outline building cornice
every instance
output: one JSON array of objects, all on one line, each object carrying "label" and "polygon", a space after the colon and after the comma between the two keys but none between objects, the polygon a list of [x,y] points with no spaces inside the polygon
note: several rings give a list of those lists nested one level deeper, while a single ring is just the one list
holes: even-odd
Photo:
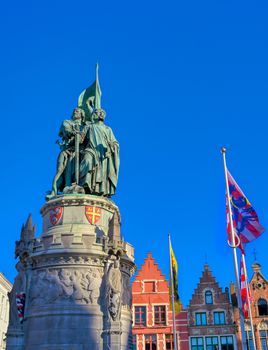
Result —
[{"label": "building cornice", "polygon": [[11,291],[12,287],[12,283],[6,278],[4,274],[0,272],[0,285],[4,287],[7,291]]}]

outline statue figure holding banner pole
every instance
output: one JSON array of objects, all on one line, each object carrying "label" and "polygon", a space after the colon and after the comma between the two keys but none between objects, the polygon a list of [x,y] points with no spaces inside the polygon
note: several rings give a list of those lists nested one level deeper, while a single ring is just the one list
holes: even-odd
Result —
[{"label": "statue figure holding banner pole", "polygon": [[74,109],[72,120],[64,120],[60,129],[59,136],[63,139],[60,144],[61,151],[58,157],[56,174],[53,179],[52,190],[47,194],[46,198],[48,201],[59,194],[84,193],[100,196],[111,197],[115,193],[117,185],[119,169],[119,144],[114,135],[112,129],[104,123],[106,113],[101,107],[101,93],[98,76],[98,65],[96,65],[96,79],[94,83],[80,94],[78,101],[78,107]]},{"label": "statue figure holding banner pole", "polygon": [[[80,143],[82,139],[81,133],[82,135],[83,122],[85,115],[84,111],[79,108],[75,108],[71,120],[64,120],[62,124],[60,129],[59,134],[62,140],[61,142],[57,141],[60,147],[61,151],[58,157],[56,174],[54,177],[52,185],[52,190],[47,194],[46,199],[48,200],[56,196],[59,191],[66,193],[70,192],[71,188],[73,188],[79,184],[79,163]],[[82,189],[76,188],[80,193],[84,193]]]}]

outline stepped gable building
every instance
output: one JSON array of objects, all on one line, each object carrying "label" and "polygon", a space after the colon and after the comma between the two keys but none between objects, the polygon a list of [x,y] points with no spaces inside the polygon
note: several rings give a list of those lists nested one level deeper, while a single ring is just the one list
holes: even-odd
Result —
[{"label": "stepped gable building", "polygon": [[[168,282],[150,253],[149,252],[132,285],[133,334],[134,349],[143,350],[164,350],[173,349],[173,338],[172,313],[170,303],[170,298]],[[180,350],[188,350],[187,312],[183,310],[176,317],[176,324],[178,340]]]},{"label": "stepped gable building", "polygon": [[189,340],[189,346],[191,350],[233,350],[237,348],[236,341],[236,329],[233,317],[232,306],[230,302],[228,288],[223,292],[209,269],[209,265],[205,265],[202,275],[193,295],[188,308]]},{"label": "stepped gable building", "polygon": [[[261,265],[256,262],[252,265],[253,275],[249,283],[251,296],[252,300],[251,306],[252,320],[253,318],[254,333],[256,344],[256,350],[268,350],[268,282],[261,272]],[[233,284],[231,284],[231,290],[232,300],[234,308],[234,317],[235,321],[238,326],[237,328],[238,330],[237,336],[239,347],[241,349],[241,336],[239,324],[240,324],[239,313],[237,306],[237,302],[235,292],[235,288]],[[249,318],[245,319],[245,330],[246,334],[247,346],[249,350],[254,350]]]},{"label": "stepped gable building", "polygon": [[6,349],[6,334],[8,325],[9,315],[9,301],[8,297],[10,290],[11,292],[12,285],[7,279],[4,275],[4,274],[0,272],[0,350]]}]

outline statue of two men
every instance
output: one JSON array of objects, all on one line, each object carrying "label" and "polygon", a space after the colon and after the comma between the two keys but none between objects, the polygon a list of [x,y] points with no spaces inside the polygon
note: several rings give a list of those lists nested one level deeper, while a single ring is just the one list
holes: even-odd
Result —
[{"label": "statue of two men", "polygon": [[58,157],[56,174],[53,180],[52,191],[47,195],[47,199],[54,197],[60,192],[67,193],[72,188],[81,188],[85,193],[110,197],[115,193],[118,178],[119,166],[119,145],[115,137],[111,128],[104,124],[104,121],[106,113],[102,108],[97,108],[93,110],[90,120],[86,120],[84,110],[80,108],[75,108],[71,120],[64,120],[58,133],[63,142],[59,143],[61,151]]}]

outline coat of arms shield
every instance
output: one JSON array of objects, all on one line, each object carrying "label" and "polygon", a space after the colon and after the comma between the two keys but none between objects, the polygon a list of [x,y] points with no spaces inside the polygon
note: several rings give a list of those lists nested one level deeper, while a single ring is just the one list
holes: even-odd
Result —
[{"label": "coat of arms shield", "polygon": [[97,223],[101,216],[101,208],[93,206],[86,206],[85,209],[85,214],[90,224],[95,225]]},{"label": "coat of arms shield", "polygon": [[57,225],[61,219],[62,217],[63,212],[63,208],[61,207],[56,207],[52,209],[51,209],[49,213],[50,221],[52,225]]}]

